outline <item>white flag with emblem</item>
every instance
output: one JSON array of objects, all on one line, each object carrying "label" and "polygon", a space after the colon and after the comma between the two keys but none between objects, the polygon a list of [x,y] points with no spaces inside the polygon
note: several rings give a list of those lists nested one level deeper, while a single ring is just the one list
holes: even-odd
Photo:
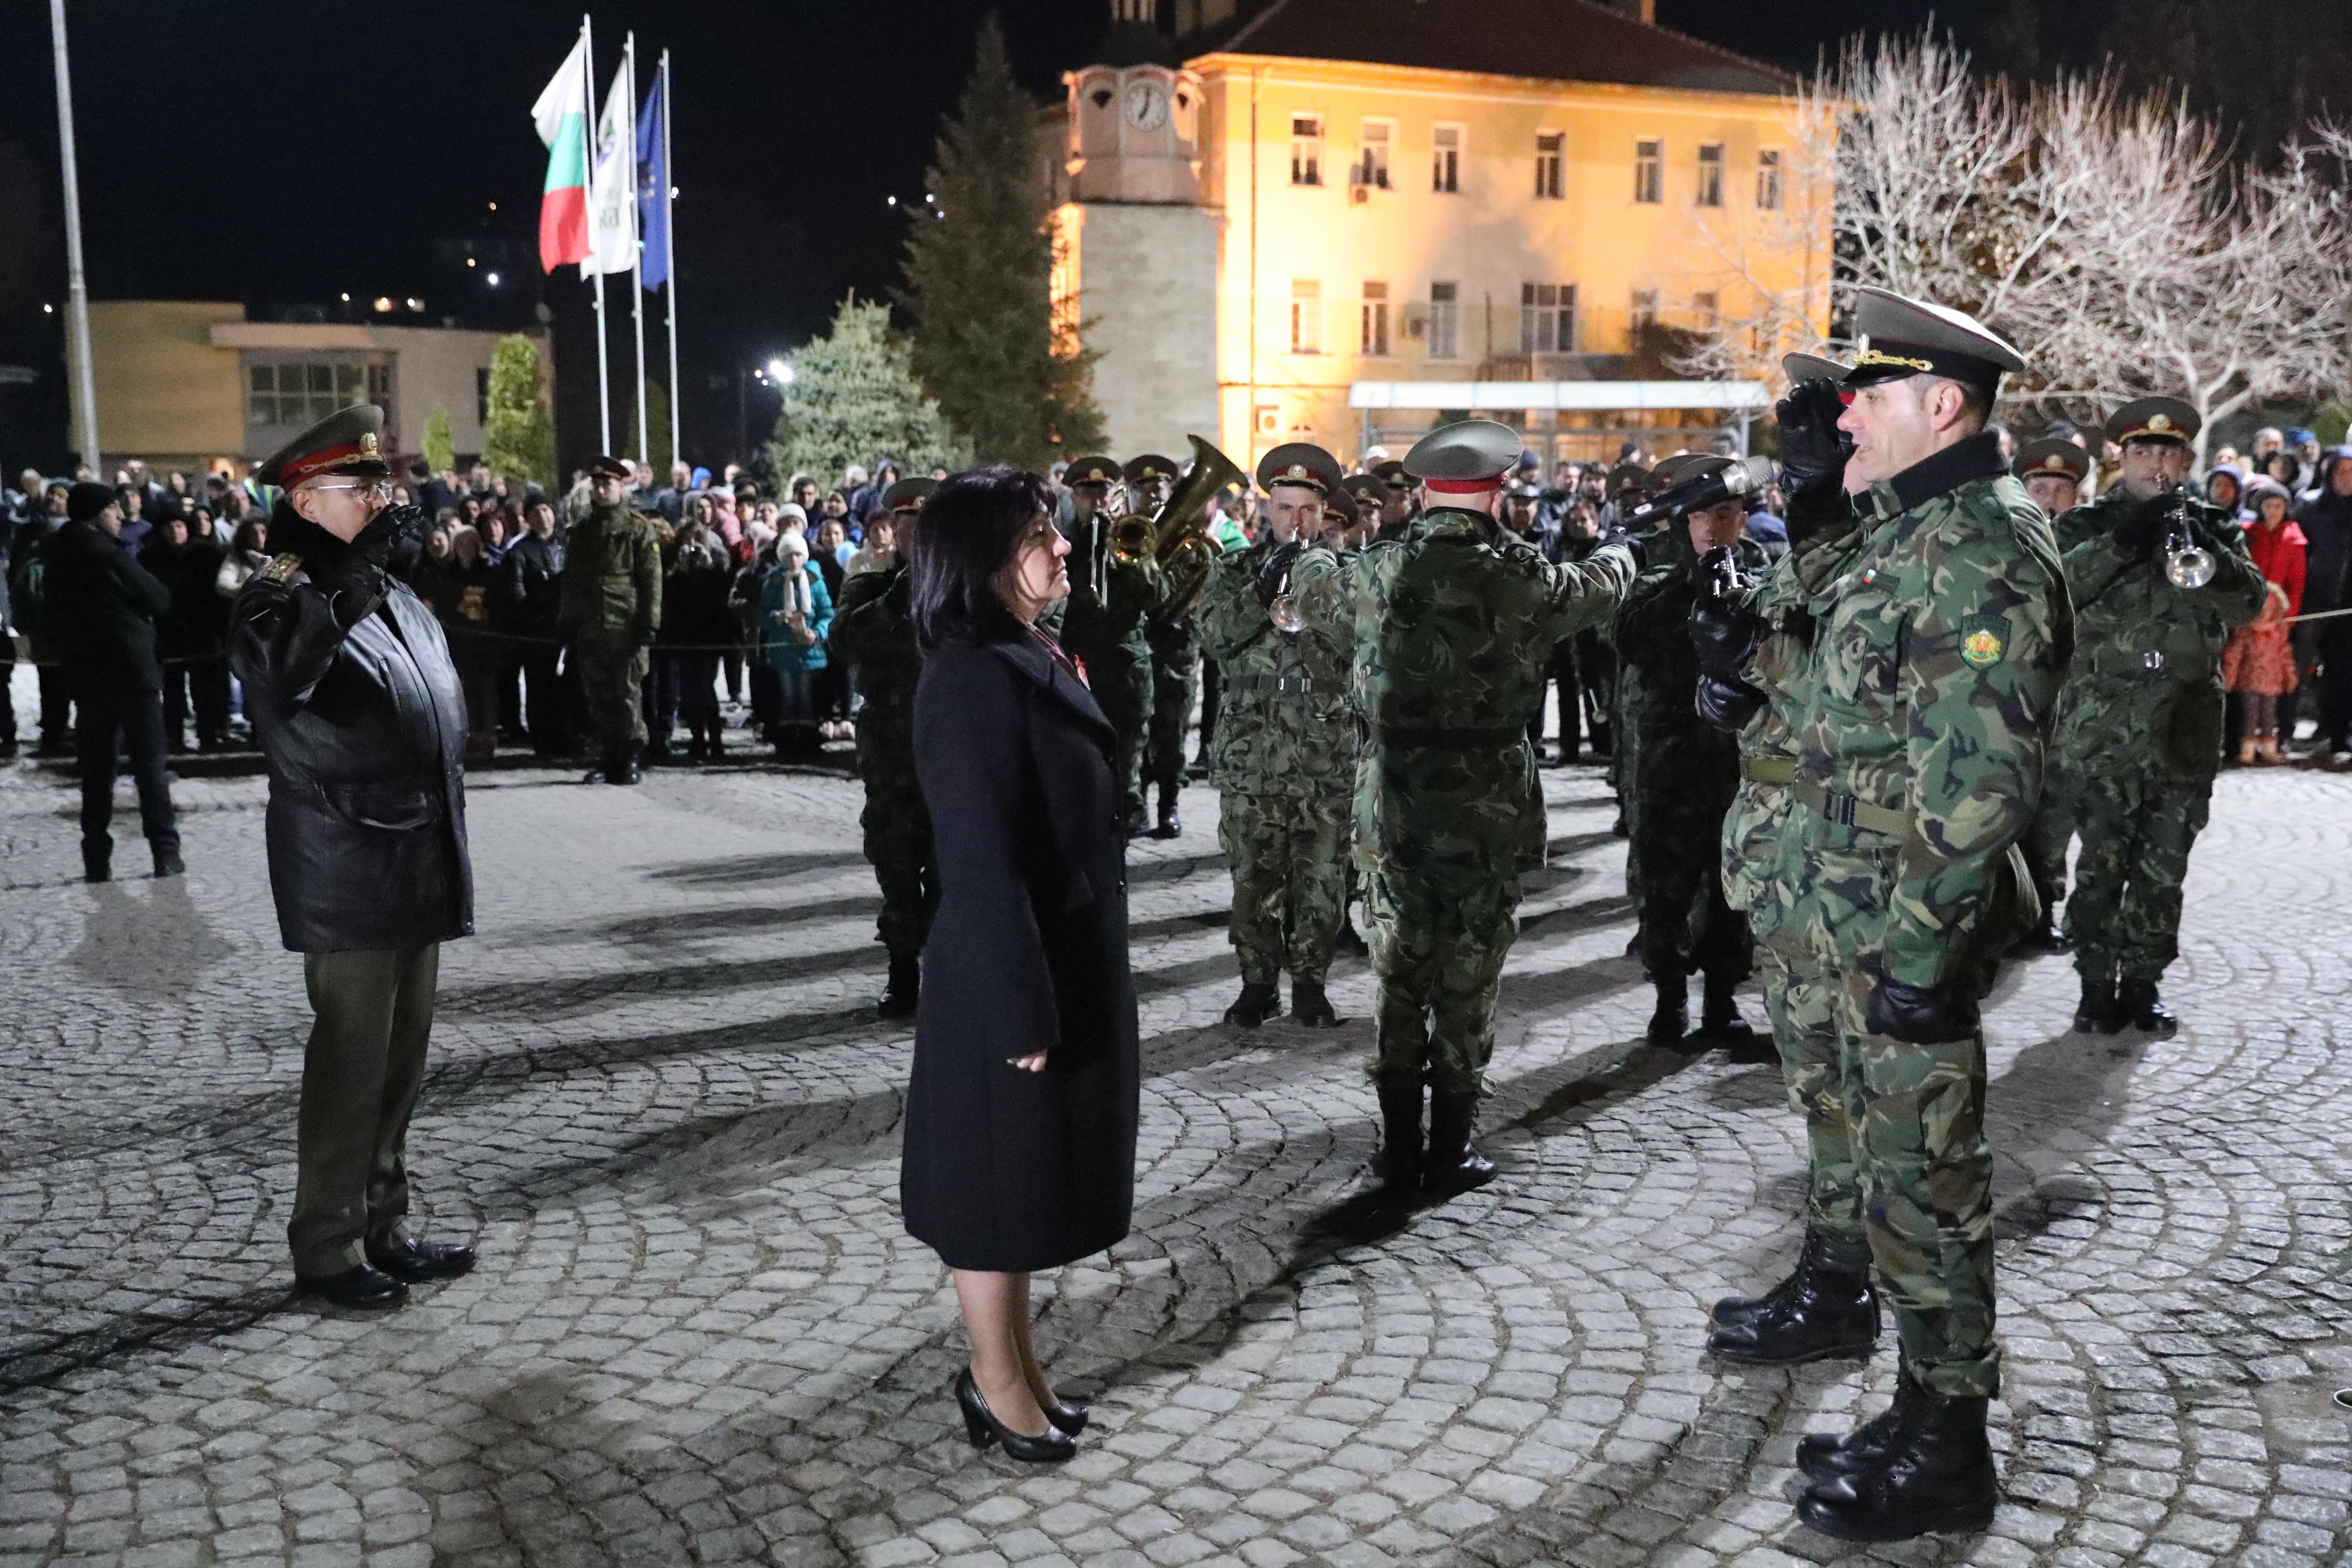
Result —
[{"label": "white flag with emblem", "polygon": [[634,88],[625,68],[617,70],[595,128],[588,200],[592,255],[581,263],[581,275],[630,273],[636,260],[637,209]]}]

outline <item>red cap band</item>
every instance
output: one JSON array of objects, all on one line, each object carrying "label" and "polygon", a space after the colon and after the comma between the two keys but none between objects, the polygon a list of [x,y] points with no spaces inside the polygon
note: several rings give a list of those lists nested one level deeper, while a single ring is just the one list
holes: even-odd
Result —
[{"label": "red cap band", "polygon": [[1481,479],[1425,479],[1420,482],[1428,489],[1444,494],[1475,494],[1499,489],[1503,484],[1502,476],[1498,475]]},{"label": "red cap band", "polygon": [[375,459],[378,455],[357,441],[323,448],[284,464],[280,478],[280,488],[291,488],[308,479],[331,470],[341,464],[362,456]]}]

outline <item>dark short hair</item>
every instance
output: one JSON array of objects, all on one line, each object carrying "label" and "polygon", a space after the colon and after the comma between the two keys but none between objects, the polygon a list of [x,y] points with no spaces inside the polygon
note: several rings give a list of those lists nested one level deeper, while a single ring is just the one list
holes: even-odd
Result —
[{"label": "dark short hair", "polygon": [[1004,604],[1001,590],[1016,560],[1024,538],[1034,519],[1049,510],[1049,491],[1041,478],[1001,462],[950,475],[927,500],[910,545],[912,616],[921,644],[929,648],[949,639],[977,637],[1017,629],[1018,623]]}]

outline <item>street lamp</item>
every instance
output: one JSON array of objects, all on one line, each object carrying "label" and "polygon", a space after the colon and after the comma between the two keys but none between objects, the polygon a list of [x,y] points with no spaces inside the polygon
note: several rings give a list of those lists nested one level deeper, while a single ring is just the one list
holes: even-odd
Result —
[{"label": "street lamp", "polygon": [[769,378],[781,386],[790,385],[794,378],[793,368],[780,357],[771,359],[767,363],[766,372]]}]

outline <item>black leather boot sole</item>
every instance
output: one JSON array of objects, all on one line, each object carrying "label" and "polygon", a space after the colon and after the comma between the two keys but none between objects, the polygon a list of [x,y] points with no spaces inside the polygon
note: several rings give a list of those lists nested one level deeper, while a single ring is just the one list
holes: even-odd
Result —
[{"label": "black leather boot sole", "polygon": [[1223,1014],[1223,1022],[1244,1028],[1256,1028],[1277,1013],[1280,1007],[1279,994],[1276,984],[1244,982],[1239,997]]}]

